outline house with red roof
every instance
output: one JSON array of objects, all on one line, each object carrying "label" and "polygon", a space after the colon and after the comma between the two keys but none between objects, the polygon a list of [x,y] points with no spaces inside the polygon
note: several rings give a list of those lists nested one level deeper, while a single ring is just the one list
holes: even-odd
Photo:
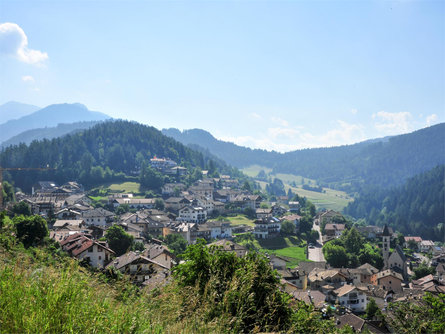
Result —
[{"label": "house with red roof", "polygon": [[68,237],[60,242],[62,249],[72,256],[79,260],[83,260],[87,261],[90,265],[96,268],[104,268],[112,259],[115,255],[115,252],[109,248],[105,242],[97,241],[93,240],[91,235],[84,233],[77,233]]}]

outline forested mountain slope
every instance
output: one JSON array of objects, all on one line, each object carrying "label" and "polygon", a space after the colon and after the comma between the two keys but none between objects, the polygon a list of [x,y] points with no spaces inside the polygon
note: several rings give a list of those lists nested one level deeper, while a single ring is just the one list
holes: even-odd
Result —
[{"label": "forested mountain slope", "polygon": [[344,212],[356,218],[365,218],[368,223],[382,226],[386,224],[395,228],[406,235],[419,235],[423,238],[428,239],[444,241],[445,205],[445,165],[440,165],[429,171],[411,178],[403,185],[390,190],[371,188],[363,191],[357,199],[346,207]]},{"label": "forested mountain slope", "polygon": [[62,136],[75,131],[79,131],[91,128],[95,125],[101,121],[91,121],[89,122],[78,122],[66,124],[59,124],[55,127],[49,127],[33,129],[25,131],[1,143],[0,147],[6,147],[12,145],[17,145],[21,143],[29,144],[35,140],[50,139]]},{"label": "forested mountain slope", "polygon": [[196,144],[208,149],[214,154],[232,165],[240,168],[256,164],[267,167],[272,168],[274,173],[288,173],[298,175],[317,180],[321,185],[353,192],[358,191],[365,185],[375,185],[386,187],[400,185],[408,178],[428,170],[439,164],[445,163],[445,122],[407,134],[376,140],[366,141],[358,144],[327,148],[305,149],[284,153],[270,152],[263,150],[254,150],[218,140],[208,133],[202,130],[188,130],[181,132],[175,129],[162,130],[164,134],[172,137],[185,144]]},{"label": "forested mountain slope", "polygon": [[7,140],[16,135],[24,131],[37,128],[56,126],[61,123],[70,123],[84,121],[99,121],[109,119],[110,117],[102,113],[88,110],[84,105],[77,103],[72,104],[56,104],[48,106],[33,113],[22,117],[18,119],[12,120],[0,125],[0,142]]},{"label": "forested mountain slope", "polygon": [[[5,167],[40,167],[49,165],[57,170],[46,172],[19,172],[20,174],[11,172],[16,185],[27,190],[36,180],[51,179],[57,182],[65,182],[69,180],[79,180],[86,185],[99,182],[117,173],[137,175],[142,164],[154,156],[170,158],[186,167],[195,167],[206,168],[211,159],[201,153],[187,147],[171,138],[165,136],[155,128],[133,122],[123,121],[107,121],[97,125],[90,129],[81,132],[50,140],[34,141],[29,146],[22,144],[4,149],[0,154],[0,166]],[[231,173],[234,169],[221,162],[213,162],[221,172]]]}]

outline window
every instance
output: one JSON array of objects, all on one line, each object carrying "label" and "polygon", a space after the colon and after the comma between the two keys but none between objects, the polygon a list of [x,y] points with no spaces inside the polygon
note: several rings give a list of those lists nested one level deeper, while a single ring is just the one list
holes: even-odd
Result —
[{"label": "window", "polygon": [[101,260],[101,256],[99,256],[98,259]]},{"label": "window", "polygon": [[103,252],[103,249],[100,247],[98,247],[98,252]]},{"label": "window", "polygon": [[93,252],[93,247],[90,247],[88,250],[88,252]]}]

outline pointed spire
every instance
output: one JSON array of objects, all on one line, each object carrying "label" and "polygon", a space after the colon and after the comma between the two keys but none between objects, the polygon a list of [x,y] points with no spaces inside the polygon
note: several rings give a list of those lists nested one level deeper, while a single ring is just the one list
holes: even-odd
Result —
[{"label": "pointed spire", "polygon": [[389,230],[387,225],[385,225],[382,236],[390,236]]}]

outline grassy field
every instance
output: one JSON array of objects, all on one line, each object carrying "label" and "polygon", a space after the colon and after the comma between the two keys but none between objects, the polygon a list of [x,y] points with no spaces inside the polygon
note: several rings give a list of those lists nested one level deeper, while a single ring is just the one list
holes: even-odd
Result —
[{"label": "grassy field", "polygon": [[280,179],[285,183],[291,184],[294,181],[297,186],[300,185],[306,184],[311,185],[315,185],[316,181],[311,179],[300,176],[298,176],[291,174],[287,174],[280,173],[276,174],[272,174],[271,177],[276,177]]},{"label": "grassy field", "polygon": [[291,187],[292,191],[300,196],[303,196],[309,199],[317,208],[317,209],[321,208],[330,209],[338,211],[342,211],[344,207],[346,207],[353,199],[344,192],[327,188],[322,188],[327,192],[323,193],[311,191],[306,190],[299,187],[295,188],[285,184],[286,192]]},{"label": "grassy field", "polygon": [[107,187],[113,192],[121,193],[139,193],[140,191],[140,184],[136,182],[123,182],[125,183],[115,184],[111,184]]},{"label": "grassy field", "polygon": [[226,217],[224,218],[230,221],[232,225],[247,225],[253,227],[254,227],[254,225],[253,220],[252,220],[248,218],[244,215],[236,215],[238,216],[230,217]]},{"label": "grassy field", "polygon": [[256,177],[261,170],[264,170],[266,174],[269,174],[272,170],[273,169],[257,165],[254,165],[241,169],[242,172],[247,175],[251,177]]},{"label": "grassy field", "polygon": [[293,268],[297,266],[301,261],[308,261],[305,252],[306,242],[296,237],[280,237],[268,239],[255,239],[252,241],[245,241],[239,242],[242,244],[251,243],[255,248],[261,252],[270,254],[274,254],[278,256],[284,256],[290,259],[287,265],[288,268]]},{"label": "grassy field", "polygon": [[[254,178],[262,168],[269,176],[281,179],[285,185],[286,193],[290,187],[293,193],[295,193],[308,199],[315,205],[317,209],[330,209],[338,211],[342,211],[353,199],[344,192],[328,188],[322,188],[327,192],[323,193],[305,190],[300,187],[304,184],[316,185],[316,181],[314,180],[295,175],[279,173],[280,174],[270,174],[271,169],[257,165],[255,165],[242,169],[244,173]],[[266,188],[267,183],[263,181],[257,181],[263,190]],[[290,186],[294,181],[297,187]]]}]

